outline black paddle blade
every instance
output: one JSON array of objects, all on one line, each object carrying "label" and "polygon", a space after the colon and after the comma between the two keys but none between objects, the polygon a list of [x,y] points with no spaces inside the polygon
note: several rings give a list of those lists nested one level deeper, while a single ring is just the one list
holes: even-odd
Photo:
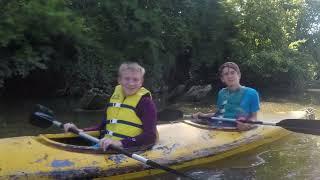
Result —
[{"label": "black paddle blade", "polygon": [[320,135],[320,120],[316,120],[300,119],[286,119],[277,123],[276,125],[282,127],[286,129],[294,132],[307,134]]},{"label": "black paddle blade", "polygon": [[179,110],[171,109],[165,109],[163,110],[159,112],[158,111],[157,117],[159,121],[173,121],[183,118],[183,112]]},{"label": "black paddle blade", "polygon": [[38,104],[36,105],[35,105],[34,109],[31,115],[29,120],[30,124],[31,124],[38,127],[43,128],[47,128],[51,126],[52,124],[52,119],[54,115],[52,110],[49,109],[44,106]]},{"label": "black paddle blade", "polygon": [[38,112],[33,112],[35,113],[32,113],[29,121],[30,123],[31,124],[38,127],[43,128],[47,128],[51,126],[52,124],[52,122],[50,121],[48,121],[42,117],[37,115],[36,113]]}]

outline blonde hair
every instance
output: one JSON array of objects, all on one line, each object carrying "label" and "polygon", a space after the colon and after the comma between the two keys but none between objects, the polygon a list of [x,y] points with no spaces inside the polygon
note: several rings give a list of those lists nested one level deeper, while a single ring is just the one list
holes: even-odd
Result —
[{"label": "blonde hair", "polygon": [[135,62],[124,62],[126,63],[122,63],[119,68],[118,72],[118,76],[121,77],[122,72],[128,70],[134,71],[136,72],[140,72],[142,74],[142,78],[143,77],[145,73],[145,69],[137,63]]}]

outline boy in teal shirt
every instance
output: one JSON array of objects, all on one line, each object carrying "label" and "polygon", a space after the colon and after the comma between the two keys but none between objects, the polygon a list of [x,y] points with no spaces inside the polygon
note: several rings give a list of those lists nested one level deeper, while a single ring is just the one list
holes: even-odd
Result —
[{"label": "boy in teal shirt", "polygon": [[[221,81],[226,85],[226,88],[221,89],[218,94],[217,104],[218,110],[216,113],[207,113],[207,114],[200,112],[193,114],[193,118],[204,117],[210,117],[214,116],[224,118],[230,118],[240,120],[244,120],[257,121],[257,113],[260,109],[260,104],[258,92],[255,89],[243,86],[240,83],[241,73],[239,68],[237,64],[233,62],[227,62],[220,66],[219,71]],[[228,123],[224,123],[228,126],[236,126],[240,130],[248,130],[251,126],[247,124],[238,121]]]}]

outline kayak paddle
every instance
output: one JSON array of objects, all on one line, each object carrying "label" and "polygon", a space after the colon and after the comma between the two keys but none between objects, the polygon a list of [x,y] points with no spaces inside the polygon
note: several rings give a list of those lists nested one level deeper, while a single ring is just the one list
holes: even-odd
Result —
[{"label": "kayak paddle", "polygon": [[[53,111],[44,106],[38,104],[35,109],[33,113],[31,115],[30,122],[32,125],[37,126],[43,128],[47,128],[51,126],[53,124],[58,127],[63,128],[64,124],[60,122],[54,117],[53,112]],[[159,164],[154,161],[151,160],[137,154],[131,153],[117,146],[111,145],[108,147],[118,152],[143,163],[144,164],[148,165],[151,167],[163,170],[174,174],[180,177],[184,177],[190,179],[196,179],[174,169]],[[70,127],[69,131],[80,136],[81,137],[85,139],[95,143],[99,143],[99,139],[90,135],[86,133]]]},{"label": "kayak paddle", "polygon": [[[261,125],[278,126],[294,132],[307,134],[320,135],[320,120],[298,119],[283,119],[282,121],[276,122],[253,121],[243,120],[245,121],[239,121],[243,123]],[[158,120],[161,121],[173,121],[185,118],[186,119],[192,119],[191,115],[184,115],[183,111],[172,109],[164,109],[158,113]],[[210,120],[210,119],[224,121],[236,121],[236,119],[226,118],[213,117],[209,118],[205,117],[199,117],[199,119],[203,119]]]}]

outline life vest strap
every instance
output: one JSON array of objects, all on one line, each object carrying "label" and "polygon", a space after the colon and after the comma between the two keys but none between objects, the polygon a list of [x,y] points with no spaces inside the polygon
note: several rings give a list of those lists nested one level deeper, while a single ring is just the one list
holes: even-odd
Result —
[{"label": "life vest strap", "polygon": [[119,107],[131,109],[131,110],[135,111],[137,109],[134,107],[126,104],[116,103],[107,103],[107,107],[118,107],[119,109]]},{"label": "life vest strap", "polygon": [[103,135],[107,135],[106,134],[117,137],[122,138],[132,138],[129,136],[125,136],[127,135],[120,134],[107,130],[103,130],[101,131]]},{"label": "life vest strap", "polygon": [[106,120],[106,124],[123,124],[136,127],[142,129],[143,126],[142,125],[127,121],[123,120],[113,119],[109,120]]}]

